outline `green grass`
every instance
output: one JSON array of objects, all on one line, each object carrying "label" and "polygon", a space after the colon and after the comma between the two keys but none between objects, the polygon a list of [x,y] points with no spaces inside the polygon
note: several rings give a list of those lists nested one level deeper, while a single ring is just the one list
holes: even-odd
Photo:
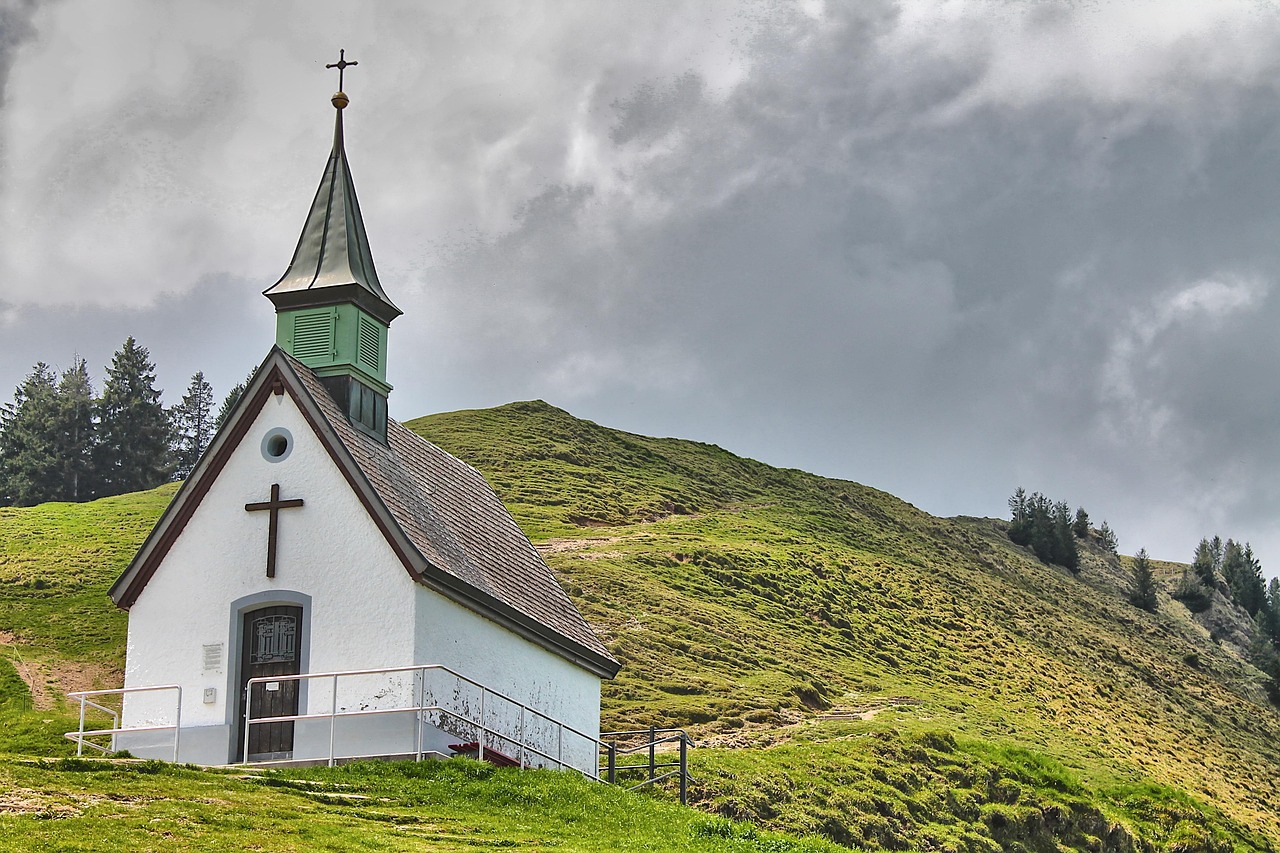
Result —
[{"label": "green grass", "polygon": [[341,768],[270,772],[252,778],[150,762],[118,763],[66,759],[44,763],[0,762],[0,848],[8,850],[106,851],[141,850],[222,851],[240,849],[283,851],[470,851],[479,848],[555,849],[565,851],[740,851],[744,853],[825,853],[839,848],[818,839],[803,840],[709,819],[691,810],[556,772],[500,770],[472,761],[348,765]]},{"label": "green grass", "polygon": [[[1280,716],[1265,700],[1256,670],[1211,640],[1182,607],[1162,593],[1159,611],[1149,615],[1127,604],[1128,565],[1086,542],[1079,577],[1042,564],[1007,540],[1001,521],[935,518],[868,486],[763,465],[706,444],[621,434],[538,402],[421,418],[408,425],[484,472],[625,668],[603,691],[605,729],[673,724],[689,727],[704,746],[695,752],[694,811],[653,849],[740,849],[723,845],[787,844],[759,834],[771,829],[871,849],[1064,849],[1273,850],[1280,841]],[[124,621],[104,595],[173,491],[169,488],[85,505],[53,505],[0,512],[0,630],[15,635],[0,654],[48,673],[47,694],[66,688],[68,664],[108,681],[121,667]],[[0,749],[57,755],[65,707],[16,696],[22,692],[0,660]],[[556,809],[537,830],[454,815],[514,843],[541,837],[566,845],[574,822]],[[431,786],[409,772],[360,770],[347,790],[401,804],[379,785]],[[279,850],[298,842],[282,831],[266,846]],[[1166,587],[1181,568],[1161,565]],[[205,816],[233,839],[223,817]],[[54,775],[50,795],[73,776]],[[329,811],[305,812],[327,827]],[[154,774],[138,784],[170,784]]]}]

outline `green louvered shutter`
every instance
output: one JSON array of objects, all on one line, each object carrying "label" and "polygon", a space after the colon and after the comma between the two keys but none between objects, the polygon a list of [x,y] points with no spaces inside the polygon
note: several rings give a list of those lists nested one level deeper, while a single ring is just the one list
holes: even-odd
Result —
[{"label": "green louvered shutter", "polygon": [[382,369],[381,360],[381,337],[378,325],[367,317],[360,315],[358,326],[357,357],[358,362],[369,369],[376,375],[380,375]]},{"label": "green louvered shutter", "polygon": [[294,316],[292,350],[292,355],[306,363],[330,361],[334,356],[333,323],[333,315],[331,311],[299,313]]}]

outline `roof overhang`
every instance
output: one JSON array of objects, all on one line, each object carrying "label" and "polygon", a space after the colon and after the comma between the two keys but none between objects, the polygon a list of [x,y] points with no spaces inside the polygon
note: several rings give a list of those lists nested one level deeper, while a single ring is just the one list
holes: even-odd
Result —
[{"label": "roof overhang", "polygon": [[360,284],[352,282],[347,284],[291,290],[268,290],[263,292],[273,303],[277,311],[340,304],[354,304],[387,325],[404,312],[390,302],[382,299]]}]

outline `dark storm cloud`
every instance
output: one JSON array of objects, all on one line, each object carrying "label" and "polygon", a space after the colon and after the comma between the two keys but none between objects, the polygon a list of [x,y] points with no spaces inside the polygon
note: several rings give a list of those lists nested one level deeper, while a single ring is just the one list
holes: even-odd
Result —
[{"label": "dark storm cloud", "polygon": [[[612,426],[714,441],[746,455],[874,484],[938,513],[998,514],[1018,484],[1081,504],[1119,529],[1123,548],[1182,558],[1203,532],[1251,538],[1261,555],[1280,554],[1276,381],[1280,210],[1280,14],[1256,2],[1083,4],[773,3],[537,4],[381,4],[349,17],[342,47],[363,62],[347,116],[348,148],[381,277],[406,314],[391,330],[392,412],[398,416],[540,396]],[[129,332],[154,349],[172,397],[195,368],[213,372],[220,392],[266,351],[272,321],[260,293],[286,265],[332,130],[315,46],[330,44],[333,8],[272,3],[227,16],[218,4],[191,4],[184,13],[144,4],[95,24],[112,55],[138,58],[112,78],[76,67],[67,46],[84,43],[84,4],[63,15],[36,14],[27,96],[5,112],[5,139],[18,146],[21,168],[6,173],[2,213],[27,229],[0,252],[0,334],[6,335],[2,381],[14,384],[32,361],[79,348],[96,368]],[[65,116],[47,112],[44,84],[67,92]]]},{"label": "dark storm cloud", "polygon": [[[549,189],[526,207],[514,230],[467,253],[448,269],[483,370],[525,373],[525,387],[551,386],[562,398],[617,412],[628,393],[657,391],[684,402],[683,429],[772,460],[864,479],[943,511],[1001,512],[1004,497],[1018,483],[1091,505],[1096,515],[1125,519],[1152,540],[1165,539],[1194,518],[1194,535],[1238,524],[1260,539],[1273,536],[1277,392],[1262,376],[1278,354],[1264,330],[1279,319],[1270,291],[1276,276],[1277,95],[1273,87],[1234,79],[1200,80],[1170,96],[1097,97],[1082,86],[1050,87],[1022,98],[984,94],[994,59],[977,50],[957,56],[902,55],[881,42],[893,17],[808,20],[796,15],[770,23],[753,46],[751,75],[722,98],[693,74],[647,83],[612,104],[611,160],[631,166],[618,187],[590,182]],[[656,428],[658,419],[630,413],[636,428]]]},{"label": "dark storm cloud", "polygon": [[4,104],[6,87],[10,68],[15,59],[16,52],[23,42],[33,34],[32,18],[36,8],[36,0],[5,0],[0,5],[0,106]]}]

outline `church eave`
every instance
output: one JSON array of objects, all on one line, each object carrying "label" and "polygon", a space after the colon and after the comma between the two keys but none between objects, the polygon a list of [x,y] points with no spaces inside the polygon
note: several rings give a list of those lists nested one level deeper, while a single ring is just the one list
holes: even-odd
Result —
[{"label": "church eave", "polygon": [[491,620],[533,643],[602,678],[613,679],[622,666],[617,660],[604,657],[550,629],[537,620],[493,597],[487,595],[428,562],[424,559],[424,570],[420,572],[417,581],[455,602]]},{"label": "church eave", "polygon": [[264,291],[278,311],[349,303],[354,304],[387,325],[404,313],[390,301],[381,298],[356,282],[346,284],[308,289],[274,291],[270,290]]}]

